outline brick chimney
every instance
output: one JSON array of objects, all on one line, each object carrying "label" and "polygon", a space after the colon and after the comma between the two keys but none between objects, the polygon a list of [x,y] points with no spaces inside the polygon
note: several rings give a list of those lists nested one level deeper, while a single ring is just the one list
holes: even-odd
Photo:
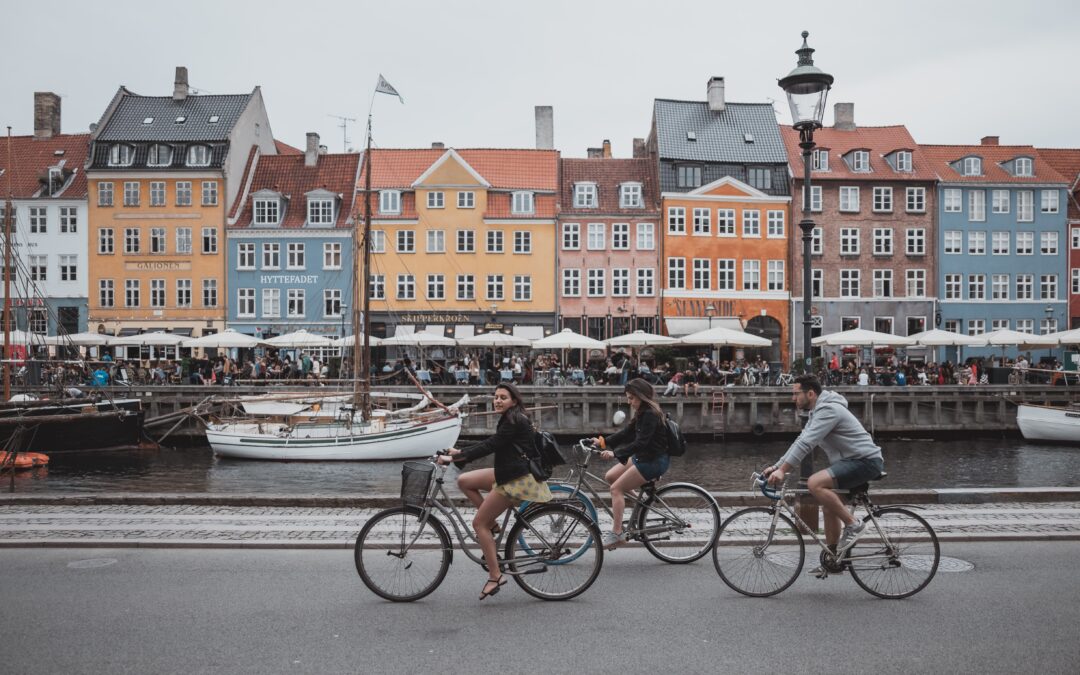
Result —
[{"label": "brick chimney", "polygon": [[720,112],[724,110],[726,106],[725,99],[725,84],[724,77],[718,76],[712,76],[707,83],[707,100],[710,111],[715,112]]},{"label": "brick chimney", "polygon": [[999,145],[999,136],[984,136],[981,140],[981,145],[988,146],[995,146]]},{"label": "brick chimney", "polygon": [[318,162],[319,151],[320,143],[319,145],[320,138],[319,134],[314,132],[308,132],[306,135],[306,144],[304,164],[307,168],[316,166]]},{"label": "brick chimney", "polygon": [[61,133],[61,98],[53,92],[34,92],[34,138],[50,138]]},{"label": "brick chimney", "polygon": [[549,150],[554,149],[553,130],[553,106],[535,106],[535,119],[536,149],[540,149]]},{"label": "brick chimney", "polygon": [[587,148],[587,158],[603,158],[603,148],[593,147],[591,148]]},{"label": "brick chimney", "polygon": [[851,131],[855,130],[856,126],[854,116],[854,103],[843,103],[839,102],[834,104],[834,129],[838,130]]},{"label": "brick chimney", "polygon": [[445,149],[445,143],[443,142],[432,142],[431,144],[431,148],[434,149]]},{"label": "brick chimney", "polygon": [[647,158],[647,152],[645,139],[641,138],[633,138],[633,158],[638,159],[643,158]]},{"label": "brick chimney", "polygon": [[602,158],[611,158],[612,156],[611,142],[607,139],[604,139],[602,145]]},{"label": "brick chimney", "polygon": [[186,99],[189,93],[188,76],[187,68],[183,66],[177,66],[175,71],[173,100],[180,101]]}]

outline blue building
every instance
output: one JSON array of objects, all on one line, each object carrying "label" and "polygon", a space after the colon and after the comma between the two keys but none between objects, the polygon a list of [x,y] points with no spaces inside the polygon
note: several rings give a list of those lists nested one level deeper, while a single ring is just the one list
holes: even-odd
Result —
[{"label": "blue building", "polygon": [[[1068,296],[1067,181],[1037,154],[1032,146],[999,146],[997,137],[985,137],[979,146],[920,146],[938,174],[938,293],[941,328],[975,336],[1004,328],[1043,335],[1067,326]],[[1001,348],[964,348],[964,357],[1001,355]],[[955,350],[949,349],[939,357],[956,359]],[[1016,356],[1016,348],[1007,348],[1006,356]]]},{"label": "blue building", "polygon": [[316,134],[308,134],[306,152],[293,154],[261,155],[253,149],[243,180],[244,190],[229,219],[227,230],[229,308],[226,319],[230,328],[264,339],[301,329],[335,338],[349,332],[348,318],[354,270],[353,256],[354,200],[361,154],[324,154]]}]

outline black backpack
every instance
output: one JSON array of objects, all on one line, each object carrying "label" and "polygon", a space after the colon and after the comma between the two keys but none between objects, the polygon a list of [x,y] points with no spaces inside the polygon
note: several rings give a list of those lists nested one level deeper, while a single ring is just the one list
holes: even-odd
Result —
[{"label": "black backpack", "polygon": [[553,471],[554,467],[565,464],[566,461],[558,444],[555,438],[551,432],[536,430],[534,433],[534,442],[542,464],[549,474]]},{"label": "black backpack", "polygon": [[665,421],[668,437],[668,455],[677,457],[685,455],[687,447],[687,442],[677,422],[674,421],[669,414],[665,414]]}]

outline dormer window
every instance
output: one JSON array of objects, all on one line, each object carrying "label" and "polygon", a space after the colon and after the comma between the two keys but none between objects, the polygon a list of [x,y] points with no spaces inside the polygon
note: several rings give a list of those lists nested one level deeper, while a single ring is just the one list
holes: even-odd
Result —
[{"label": "dormer window", "polygon": [[209,166],[211,159],[211,150],[210,146],[204,145],[193,145],[188,148],[186,166]]},{"label": "dormer window", "polygon": [[253,199],[254,213],[254,225],[277,225],[280,221],[280,199],[271,197]]},{"label": "dormer window", "polygon": [[379,212],[382,214],[400,214],[401,210],[401,192],[397,190],[382,190],[379,194]]},{"label": "dormer window", "polygon": [[575,183],[574,188],[574,208],[597,208],[597,187],[595,183],[581,182],[583,183]]},{"label": "dormer window", "polygon": [[108,166],[130,166],[133,162],[135,153],[133,146],[122,144],[115,144],[110,149]]},{"label": "dormer window", "polygon": [[629,208],[643,208],[642,187],[641,183],[624,183],[620,185],[620,208],[628,209]]},{"label": "dormer window", "polygon": [[532,192],[519,191],[512,193],[512,214],[530,214],[534,213],[534,196]]},{"label": "dormer window", "polygon": [[812,154],[813,170],[818,171],[829,171],[829,155],[827,149],[815,149]]},{"label": "dormer window", "polygon": [[869,151],[863,150],[855,150],[852,155],[852,170],[856,172],[870,172],[870,158]]},{"label": "dormer window", "polygon": [[147,166],[169,166],[172,162],[172,150],[171,146],[163,144],[155,144],[150,146],[147,161]]},{"label": "dormer window", "polygon": [[912,172],[912,153],[909,151],[898,151],[895,156],[895,167],[898,172]]},{"label": "dormer window", "polygon": [[208,119],[208,124],[216,124],[218,123],[220,118],[219,115],[211,115]]},{"label": "dormer window", "polygon": [[1033,174],[1032,158],[1022,157],[1015,159],[1014,166],[1015,176],[1031,177]]},{"label": "dormer window", "polygon": [[982,160],[978,157],[967,157],[963,159],[962,170],[962,174],[966,176],[978,176],[982,175]]},{"label": "dormer window", "polygon": [[323,197],[315,197],[309,196],[307,202],[307,221],[309,225],[331,225],[334,221],[334,202],[333,198]]}]

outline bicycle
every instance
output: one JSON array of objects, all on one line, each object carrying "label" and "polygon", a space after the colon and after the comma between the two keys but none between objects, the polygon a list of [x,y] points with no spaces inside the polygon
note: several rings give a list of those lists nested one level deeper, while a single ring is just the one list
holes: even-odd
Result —
[{"label": "bicycle", "polygon": [[[366,522],[357,537],[354,552],[356,568],[365,585],[382,598],[397,602],[415,601],[433,592],[443,581],[452,562],[453,550],[448,530],[435,512],[442,514],[450,523],[459,546],[469,559],[487,569],[483,557],[472,550],[467,541],[476,542],[474,534],[462,515],[450,500],[444,486],[445,467],[432,460],[404,462],[402,474],[402,505],[381,511]],[[503,515],[496,541],[497,548],[505,542],[504,553],[499,562],[502,572],[511,576],[520,587],[532,596],[545,600],[567,600],[583,593],[597,578],[603,562],[603,551],[599,546],[581,550],[582,543],[600,538],[598,527],[576,508],[555,502],[533,505],[521,511],[510,509]],[[512,513],[513,525],[508,526]]]},{"label": "bicycle", "polygon": [[795,379],[793,375],[789,372],[782,372],[778,374],[778,375],[774,383],[777,386],[790,386],[794,384]]},{"label": "bicycle", "polygon": [[742,509],[728,518],[717,533],[713,549],[713,563],[720,577],[732,590],[753,597],[768,597],[779,593],[791,586],[799,575],[805,561],[805,547],[800,530],[804,530],[821,548],[820,561],[824,571],[820,578],[847,570],[859,586],[876,597],[887,599],[907,598],[925,588],[937,571],[941,552],[935,532],[923,518],[910,511],[908,505],[877,507],[869,500],[869,483],[852,488],[850,492],[853,508],[864,507],[869,522],[861,537],[839,560],[813,530],[808,527],[788,502],[788,498],[808,491],[787,489],[786,483],[779,489],[770,488],[762,474],[754,473],[752,487],[773,501],[771,506]]},{"label": "bicycle", "polygon": [[[720,520],[718,504],[710,493],[699,486],[685,482],[671,483],[658,487],[655,480],[642,485],[639,492],[627,493],[626,500],[633,508],[623,530],[626,541],[640,541],[653,556],[667,563],[684,564],[696,561],[708,553]],[[591,456],[602,451],[591,446],[588,439],[581,439],[573,447],[577,451],[569,459],[570,473],[566,480],[549,480],[548,485],[553,495],[563,503],[569,503],[585,512],[594,523],[598,523],[597,502],[609,517],[614,517],[611,509],[602,499],[597,489],[597,484],[608,485],[603,478],[587,471]],[[581,555],[591,546],[592,541],[586,541],[573,555]]]}]

